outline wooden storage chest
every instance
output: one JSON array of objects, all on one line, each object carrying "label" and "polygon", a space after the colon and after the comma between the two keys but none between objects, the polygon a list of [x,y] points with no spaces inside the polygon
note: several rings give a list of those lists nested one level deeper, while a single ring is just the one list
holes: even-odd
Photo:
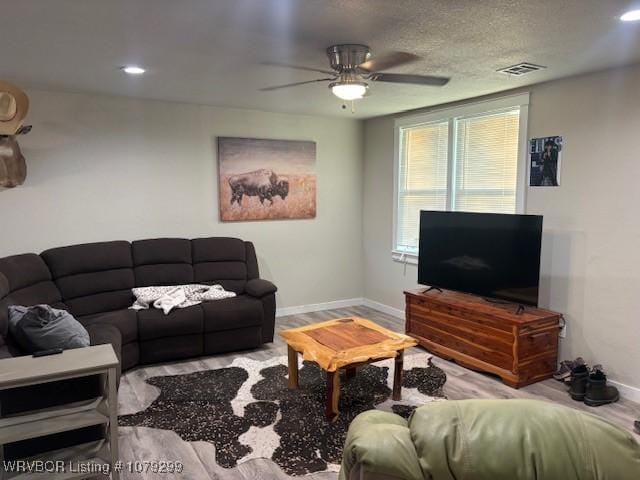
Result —
[{"label": "wooden storage chest", "polygon": [[445,290],[418,290],[405,291],[406,305],[406,333],[416,339],[422,347],[441,357],[454,360],[465,367],[498,375],[506,385],[517,388],[551,377],[557,366],[558,343],[561,315],[551,311],[529,307],[518,313],[517,305],[491,303],[481,297]]}]

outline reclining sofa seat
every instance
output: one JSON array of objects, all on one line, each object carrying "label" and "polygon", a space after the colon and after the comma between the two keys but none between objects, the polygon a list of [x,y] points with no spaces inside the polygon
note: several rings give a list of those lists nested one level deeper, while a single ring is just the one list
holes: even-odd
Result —
[{"label": "reclining sofa seat", "polygon": [[[24,354],[20,349],[11,339],[8,332],[8,307],[12,305],[23,305],[30,306],[38,304],[48,304],[56,308],[65,309],[69,308],[62,302],[61,293],[53,281],[48,267],[39,255],[28,253],[0,259],[0,359]],[[114,335],[114,330],[106,325],[87,327],[92,343],[97,344],[108,339],[113,341],[117,348],[120,341],[119,332]],[[116,354],[120,355],[120,349],[115,348]]]},{"label": "reclining sofa seat", "polygon": [[[0,360],[24,354],[12,340],[8,330],[8,306],[16,304],[29,306],[43,303],[52,305],[56,308],[68,308],[61,301],[60,292],[52,280],[49,270],[40,256],[33,254],[24,254],[0,259]],[[99,379],[95,377],[84,377],[9,390],[0,391],[0,416],[4,416],[87,399],[96,395],[100,387]],[[96,427],[90,427],[70,433],[56,434],[52,438],[44,437],[5,445],[4,451],[5,459],[12,460],[46,451],[52,445],[58,448],[100,438],[100,430]],[[91,345],[111,344],[119,359],[121,350],[121,333],[116,327],[107,324],[87,325]]]}]

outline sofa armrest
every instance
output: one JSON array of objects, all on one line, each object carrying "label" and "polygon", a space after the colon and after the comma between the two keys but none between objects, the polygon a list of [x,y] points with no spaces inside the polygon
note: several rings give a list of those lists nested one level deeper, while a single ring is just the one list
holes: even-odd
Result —
[{"label": "sofa armrest", "polygon": [[89,334],[91,345],[96,345],[107,344],[111,345],[118,360],[116,382],[119,387],[120,377],[121,379],[122,359],[122,336],[119,329],[113,325],[109,324],[104,324],[97,323],[86,326],[86,328]]},{"label": "sofa armrest", "polygon": [[275,327],[276,301],[275,293],[277,289],[275,285],[267,280],[259,279],[252,279],[247,282],[245,289],[246,293],[251,296],[260,300],[263,308],[262,339],[263,344],[273,342]]},{"label": "sofa armrest", "polygon": [[277,291],[277,287],[272,283],[266,280],[262,279],[252,279],[247,282],[246,287],[246,292],[250,295],[257,298],[261,298],[267,295],[275,293]]},{"label": "sofa armrest", "polygon": [[359,415],[354,419],[349,428],[344,448],[339,480],[349,480],[354,478],[371,479],[385,479],[424,480],[421,468],[406,420],[399,416],[391,413],[377,410],[370,410]]}]

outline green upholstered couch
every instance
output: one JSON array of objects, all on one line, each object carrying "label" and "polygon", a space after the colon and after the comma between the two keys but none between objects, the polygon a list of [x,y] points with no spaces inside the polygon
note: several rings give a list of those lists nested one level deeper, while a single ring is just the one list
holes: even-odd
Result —
[{"label": "green upholstered couch", "polygon": [[549,403],[532,400],[466,400],[435,402],[419,407],[408,421],[391,413],[374,410],[365,412],[354,419],[348,432],[339,480],[616,480],[640,480],[640,447],[632,434],[597,416]]}]

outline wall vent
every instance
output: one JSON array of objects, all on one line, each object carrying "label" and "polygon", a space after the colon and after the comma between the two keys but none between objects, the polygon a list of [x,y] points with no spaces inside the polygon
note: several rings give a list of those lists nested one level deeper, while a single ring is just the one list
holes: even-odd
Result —
[{"label": "wall vent", "polygon": [[497,71],[508,75],[520,76],[547,68],[548,67],[526,62],[517,64],[499,70]]}]

